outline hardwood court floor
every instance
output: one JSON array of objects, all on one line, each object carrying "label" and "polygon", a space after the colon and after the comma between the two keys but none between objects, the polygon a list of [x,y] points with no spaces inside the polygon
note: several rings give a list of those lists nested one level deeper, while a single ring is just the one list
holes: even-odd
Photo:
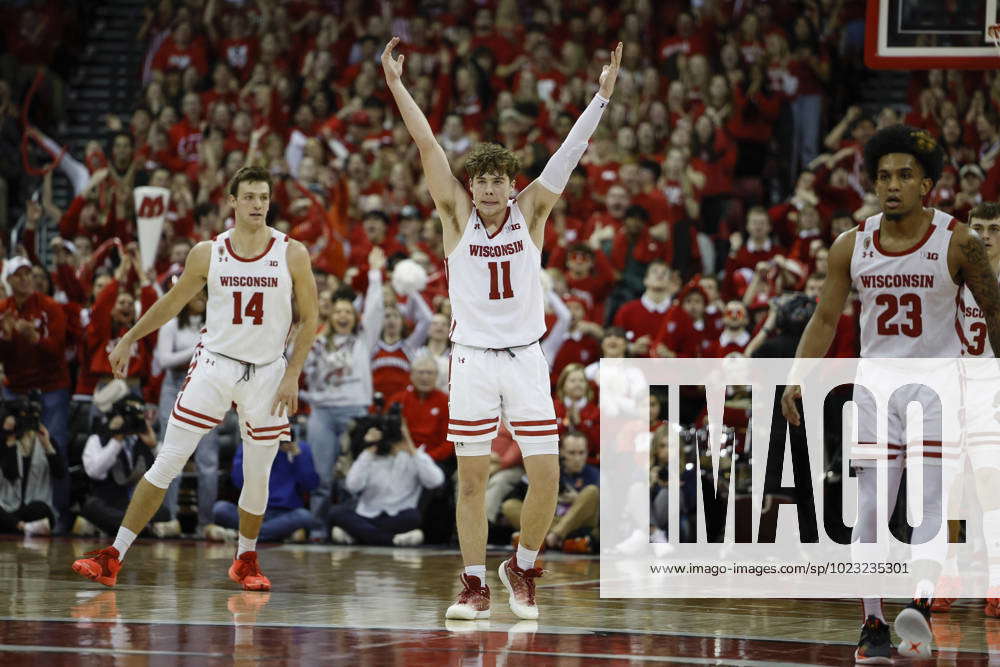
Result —
[{"label": "hardwood court floor", "polygon": [[[117,588],[109,589],[75,576],[69,566],[76,556],[99,545],[90,540],[0,539],[0,665],[150,664],[159,665],[287,664],[416,665],[564,665],[664,663],[687,665],[850,665],[859,629],[858,601],[794,600],[623,600],[598,598],[598,559],[552,555],[543,562],[549,573],[539,582],[540,622],[519,621],[507,607],[507,596],[495,574],[501,553],[489,557],[488,582],[493,589],[493,618],[486,622],[446,622],[443,615],[456,590],[460,560],[456,552],[431,548],[403,549],[284,545],[261,545],[261,562],[275,589],[269,593],[244,593],[225,577],[235,546],[185,541],[138,541],[128,554]],[[1000,621],[983,617],[980,605],[969,602],[935,618],[938,650],[930,664],[965,665],[1000,664]],[[988,662],[988,639],[996,645],[995,663]],[[890,620],[900,607],[888,605]],[[896,664],[918,664],[896,657]]]}]

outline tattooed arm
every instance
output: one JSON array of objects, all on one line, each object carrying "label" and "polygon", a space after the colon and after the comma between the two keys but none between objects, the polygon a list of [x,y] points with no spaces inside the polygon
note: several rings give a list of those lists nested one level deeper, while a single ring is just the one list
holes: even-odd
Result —
[{"label": "tattooed arm", "polygon": [[966,224],[959,223],[954,231],[949,249],[949,264],[958,283],[967,285],[981,310],[986,321],[988,336],[995,356],[1000,359],[1000,287],[988,259],[986,249],[980,237],[971,231]]}]

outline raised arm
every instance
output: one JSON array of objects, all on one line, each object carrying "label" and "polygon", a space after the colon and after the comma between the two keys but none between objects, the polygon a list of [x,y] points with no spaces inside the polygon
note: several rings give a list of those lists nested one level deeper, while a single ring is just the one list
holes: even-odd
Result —
[{"label": "raised arm", "polygon": [[541,250],[544,239],[544,223],[588,146],[589,140],[596,129],[613,92],[620,67],[623,46],[620,41],[610,57],[610,63],[604,66],[599,80],[600,86],[599,91],[577,120],[560,147],[550,158],[540,176],[521,192],[517,198],[518,205],[526,217],[533,242]]},{"label": "raised arm", "polygon": [[[796,358],[819,358],[825,356],[833,340],[840,317],[851,289],[851,262],[857,230],[855,228],[841,234],[831,246],[828,258],[828,274],[823,286],[816,309],[802,334],[796,353]],[[783,414],[790,423],[796,426],[800,425],[800,416],[794,401],[801,396],[801,389],[796,385],[788,385],[781,400]]]},{"label": "raised arm", "polygon": [[437,141],[425,116],[403,84],[401,77],[405,55],[394,59],[391,53],[399,42],[399,37],[393,37],[384,49],[381,59],[388,88],[397,104],[405,126],[418,148],[427,185],[442,222],[445,255],[450,254],[460,240],[471,211],[471,199],[464,187],[453,174],[444,150]]},{"label": "raised arm", "polygon": [[151,307],[119,341],[109,355],[109,362],[117,378],[124,378],[128,367],[131,347],[145,336],[161,327],[176,316],[184,305],[188,303],[206,284],[210,263],[212,242],[200,242],[189,252],[184,270],[172,288]]},{"label": "raised arm", "polygon": [[949,248],[949,264],[957,268],[960,280],[968,286],[986,321],[988,337],[995,356],[1000,358],[1000,287],[988,259],[986,249],[981,238],[964,223],[959,223],[954,230]]}]

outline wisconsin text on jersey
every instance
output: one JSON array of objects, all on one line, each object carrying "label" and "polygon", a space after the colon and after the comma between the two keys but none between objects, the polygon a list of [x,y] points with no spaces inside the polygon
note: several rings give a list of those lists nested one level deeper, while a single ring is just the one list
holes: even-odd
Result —
[{"label": "wisconsin text on jersey", "polygon": [[242,275],[240,276],[220,276],[220,284],[224,287],[279,287],[279,281],[276,276],[248,276]]},{"label": "wisconsin text on jersey", "polygon": [[896,288],[900,287],[921,288],[933,288],[935,276],[930,274],[876,274],[872,275],[864,275],[858,276],[864,288]]},{"label": "wisconsin text on jersey", "polygon": [[511,255],[524,251],[524,246],[523,241],[518,240],[513,242],[497,246],[488,246],[472,244],[469,245],[469,252],[470,256],[485,257],[498,257]]}]

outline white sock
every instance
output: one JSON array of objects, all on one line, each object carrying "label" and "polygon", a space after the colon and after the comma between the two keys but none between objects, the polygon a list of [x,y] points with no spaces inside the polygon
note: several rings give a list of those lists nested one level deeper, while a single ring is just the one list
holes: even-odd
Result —
[{"label": "white sock", "polygon": [[239,558],[243,553],[255,551],[257,538],[247,538],[241,534],[238,535],[238,545],[237,558]]},{"label": "white sock", "polygon": [[538,553],[538,550],[530,550],[525,548],[523,544],[519,544],[516,557],[518,567],[523,570],[527,570],[534,567],[534,563]]},{"label": "white sock", "polygon": [[882,608],[882,602],[881,598],[862,598],[865,620],[867,620],[868,616],[873,615],[885,623],[886,621]]},{"label": "white sock", "polygon": [[466,566],[464,569],[464,575],[472,577],[477,577],[479,580],[481,585],[485,585],[486,568],[485,564],[483,565]]},{"label": "white sock", "polygon": [[123,561],[126,553],[138,535],[124,526],[120,526],[113,545],[119,553],[119,561]]}]

